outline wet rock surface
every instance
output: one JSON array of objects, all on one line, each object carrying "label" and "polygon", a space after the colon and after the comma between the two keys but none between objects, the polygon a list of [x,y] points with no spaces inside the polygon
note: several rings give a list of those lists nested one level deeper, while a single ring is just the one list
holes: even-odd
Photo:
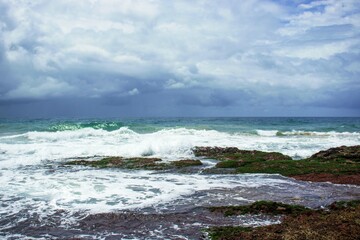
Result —
[{"label": "wet rock surface", "polygon": [[188,159],[166,162],[159,158],[134,158],[112,157],[107,157],[100,160],[79,160],[69,161],[64,164],[67,165],[80,165],[101,168],[119,168],[126,169],[149,170],[168,170],[176,168],[184,168],[188,167],[201,166],[202,164],[201,160]]},{"label": "wet rock surface", "polygon": [[[260,226],[277,223],[281,220],[284,214],[298,211],[282,204],[283,203],[294,204],[314,208],[330,205],[334,201],[360,199],[360,187],[345,185],[340,188],[336,185],[325,183],[315,183],[299,182],[276,175],[264,177],[265,182],[275,178],[277,184],[258,186],[238,187],[230,189],[223,188],[199,191],[179,199],[154,207],[105,213],[91,214],[84,212],[68,212],[60,210],[46,216],[34,215],[31,208],[12,217],[2,219],[1,226],[14,225],[1,229],[0,236],[14,236],[7,239],[21,239],[21,236],[50,239],[134,239],[205,239],[206,235],[205,229],[218,226],[243,226],[247,227]],[[239,206],[244,206],[260,200],[266,200],[278,202],[279,204],[250,207],[251,211],[238,214]],[[235,214],[224,215],[224,210],[235,210]],[[273,210],[281,215],[268,214]],[[250,181],[254,176],[248,175],[247,177]],[[211,211],[212,207],[219,210]]]},{"label": "wet rock surface", "polygon": [[[213,213],[203,208],[196,208],[189,212],[161,214],[144,214],[132,212],[101,214],[97,214],[89,216],[81,221],[78,227],[86,231],[107,232],[112,232],[114,237],[131,237],[143,239],[205,239],[206,234],[203,230],[210,226],[239,224],[247,222],[271,222],[275,223],[279,221],[280,216],[255,216],[225,217],[221,214]],[[110,236],[105,239],[112,239]]]},{"label": "wet rock surface", "polygon": [[313,239],[326,240],[330,239],[337,240],[350,240],[359,239],[360,233],[360,226],[359,222],[360,214],[360,206],[359,201],[354,201],[349,203],[334,203],[326,210],[313,210],[308,212],[295,215],[286,216],[280,224],[273,225],[254,228],[250,228],[235,226],[223,226],[210,228],[209,232],[211,239],[216,240],[220,239],[224,240],[241,239],[247,240],[256,239],[267,239],[271,240],[286,239],[300,240],[305,239]]},{"label": "wet rock surface", "polygon": [[306,181],[319,182],[331,182],[337,184],[347,184],[360,185],[360,174],[342,175],[338,175],[326,173],[311,173],[309,174],[299,175],[291,176],[294,178],[298,180]]}]

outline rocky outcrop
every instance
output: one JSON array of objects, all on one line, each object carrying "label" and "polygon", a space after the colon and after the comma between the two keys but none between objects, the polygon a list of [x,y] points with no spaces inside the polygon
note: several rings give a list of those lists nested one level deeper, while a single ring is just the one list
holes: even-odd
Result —
[{"label": "rocky outcrop", "polygon": [[108,157],[100,160],[95,161],[83,160],[78,160],[67,162],[66,165],[79,165],[95,167],[100,168],[114,168],[131,169],[154,170],[167,170],[172,169],[190,167],[203,165],[200,160],[196,160],[188,159],[168,162],[164,162],[159,158],[134,158],[112,157]]},{"label": "rocky outcrop", "polygon": [[179,160],[170,162],[171,165],[177,167],[184,167],[199,166],[203,165],[201,161],[199,160],[187,159],[183,159],[185,160]]},{"label": "rocky outcrop", "polygon": [[327,150],[319,152],[307,159],[299,160],[293,160],[289,157],[280,153],[273,152],[269,152],[241,150],[233,147],[228,148],[214,147],[196,147],[193,149],[195,156],[215,159],[220,161],[212,168],[205,169],[203,173],[212,174],[225,174],[258,173],[262,173],[279,174],[291,177],[299,180],[321,182],[329,182],[343,184],[351,184],[360,185],[360,146],[343,146],[335,148],[331,148]]},{"label": "rocky outcrop", "polygon": [[310,159],[315,159],[324,161],[335,160],[344,160],[356,162],[360,162],[360,145],[356,145],[358,146],[344,146],[333,148],[331,148],[327,150],[321,151],[311,156]]},{"label": "rocky outcrop", "polygon": [[[224,148],[220,147],[194,147],[193,150],[195,156],[203,156],[210,157],[220,155],[228,154],[232,154],[242,152],[244,152],[244,150],[241,150],[235,147],[228,147]],[[246,150],[245,152],[247,152]]]},{"label": "rocky outcrop", "polygon": [[139,169],[160,170],[165,169],[165,165],[161,162],[162,160],[158,158],[132,158],[112,157],[108,157],[97,161],[81,160],[72,161],[65,163],[68,165],[81,165],[94,167],[101,168],[114,168],[135,169]]},{"label": "rocky outcrop", "polygon": [[195,157],[204,157],[211,158],[223,161],[225,160],[248,161],[254,160],[259,161],[266,161],[287,160],[292,160],[289,156],[276,152],[266,152],[254,150],[241,150],[235,147],[224,147],[226,148],[218,147],[194,147],[193,150]]},{"label": "rocky outcrop", "polygon": [[316,182],[331,182],[337,184],[345,184],[360,185],[360,174],[355,174],[343,175],[327,173],[310,173],[308,174],[290,176],[298,180]]}]

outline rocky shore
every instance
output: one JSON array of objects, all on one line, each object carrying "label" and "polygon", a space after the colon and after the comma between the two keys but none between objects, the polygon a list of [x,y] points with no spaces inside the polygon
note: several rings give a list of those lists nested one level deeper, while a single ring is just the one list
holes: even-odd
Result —
[{"label": "rocky shore", "polygon": [[[163,214],[159,213],[146,214],[137,212],[107,213],[91,215],[80,221],[79,228],[84,232],[93,233],[97,231],[114,231],[122,233],[126,236],[131,236],[133,230],[137,229],[137,237],[146,239],[149,235],[148,229],[158,229],[162,235],[172,239],[185,239],[173,235],[174,231],[183,236],[191,236],[195,239],[289,239],[357,239],[360,234],[360,200],[346,202],[338,202],[319,208],[313,209],[298,205],[291,205],[280,202],[260,201],[247,205],[236,205],[214,206],[193,208],[189,211]],[[141,157],[137,158],[108,157],[97,160],[80,160],[69,161],[64,164],[72,166],[77,165],[98,168],[117,168],[134,170],[175,171],[180,173],[217,174],[229,174],[262,173],[278,174],[298,180],[317,182],[329,182],[339,184],[345,184],[360,185],[360,146],[341,146],[316,153],[307,159],[295,160],[281,153],[243,150],[233,147],[195,147],[193,150],[195,158],[168,162],[158,158]],[[269,219],[270,226],[246,227],[238,223],[243,219]],[[209,160],[217,162],[210,166],[202,163]],[[156,239],[156,231],[151,233]]]},{"label": "rocky shore", "polygon": [[194,152],[195,156],[199,157],[215,159],[219,161],[214,168],[205,170],[208,173],[231,173],[235,174],[248,173],[273,173],[294,178],[298,180],[321,182],[329,182],[341,184],[351,184],[360,185],[360,146],[352,146],[350,147],[342,146],[335,148],[331,148],[327,150],[319,152],[306,159],[300,160],[293,160],[288,156],[274,152],[266,152],[241,150],[233,147],[229,148],[209,147],[195,147]]},{"label": "rocky shore", "polygon": [[319,152],[306,159],[300,160],[292,160],[289,156],[276,152],[265,152],[254,150],[243,150],[233,147],[228,147],[224,148],[218,147],[195,147],[193,150],[194,154],[197,159],[186,159],[168,162],[158,158],[139,157],[135,158],[111,157],[107,157],[100,160],[78,160],[66,162],[65,165],[80,165],[101,168],[116,168],[140,170],[176,170],[184,172],[184,167],[190,173],[192,173],[191,169],[195,167],[197,169],[203,165],[201,159],[212,159],[218,161],[214,167],[202,169],[202,173],[207,174],[231,174],[254,173],[262,173],[279,174],[299,180],[319,182],[330,182],[340,184],[349,184],[360,185],[360,146],[343,146],[335,148],[331,148],[327,150]]}]

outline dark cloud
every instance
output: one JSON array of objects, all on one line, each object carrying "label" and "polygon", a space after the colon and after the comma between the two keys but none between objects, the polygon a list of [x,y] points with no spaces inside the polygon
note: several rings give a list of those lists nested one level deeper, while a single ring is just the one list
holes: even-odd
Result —
[{"label": "dark cloud", "polygon": [[148,116],[161,115],[232,115],[247,114],[252,115],[297,114],[343,114],[342,108],[349,109],[347,114],[358,114],[360,106],[356,92],[360,75],[359,41],[360,27],[357,17],[360,11],[356,0],[342,1],[289,1],[285,0],[225,1],[118,1],[112,0],[96,1],[53,1],[35,0],[30,2],[3,0],[0,5],[0,116],[41,115],[45,116],[110,115]]},{"label": "dark cloud", "polygon": [[327,96],[327,97],[321,101],[320,101],[316,103],[312,103],[312,105],[323,107],[337,108],[344,109],[352,109],[357,112],[360,113],[360,86],[358,83],[357,86],[352,86],[352,88],[350,89],[344,90],[332,91],[325,95]]}]

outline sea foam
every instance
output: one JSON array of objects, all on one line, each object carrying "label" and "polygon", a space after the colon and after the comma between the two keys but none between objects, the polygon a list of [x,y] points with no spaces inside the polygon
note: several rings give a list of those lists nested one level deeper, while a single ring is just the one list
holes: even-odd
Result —
[{"label": "sea foam", "polygon": [[261,130],[257,130],[258,135],[253,135],[239,132],[235,133],[230,133],[213,130],[205,130],[182,128],[171,128],[149,133],[138,133],[125,126],[113,131],[108,131],[101,129],[86,128],[53,132],[30,132],[9,136],[0,137],[0,168],[10,168],[18,166],[39,164],[45,161],[66,161],[66,159],[83,157],[102,156],[145,157],[149,156],[161,158],[166,161],[194,157],[191,149],[195,146],[209,146],[236,147],[247,150],[277,151],[297,159],[305,158],[321,150],[342,145],[359,145],[360,133],[316,132],[302,132],[296,131],[284,132]]}]

